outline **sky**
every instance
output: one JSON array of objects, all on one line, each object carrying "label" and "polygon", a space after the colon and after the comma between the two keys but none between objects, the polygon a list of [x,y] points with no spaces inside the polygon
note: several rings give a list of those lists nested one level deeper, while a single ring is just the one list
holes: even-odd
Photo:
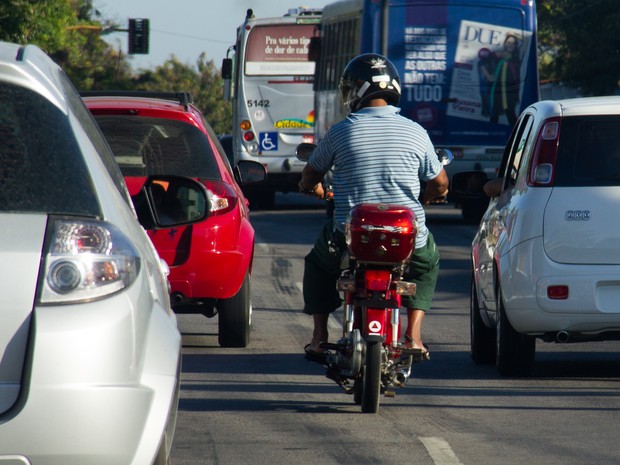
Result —
[{"label": "sky", "polygon": [[[126,30],[129,18],[148,18],[150,26],[149,45],[149,54],[134,54],[129,61],[134,69],[151,69],[162,64],[173,55],[184,64],[194,65],[202,52],[219,67],[229,47],[234,44],[237,27],[243,22],[248,8],[252,8],[256,17],[272,17],[283,16],[289,9],[304,6],[311,8],[320,8],[334,0],[146,0],[94,0],[94,6],[101,14],[101,20],[110,20]],[[123,54],[127,54],[127,32],[113,32],[102,37],[115,48],[120,48]]]}]

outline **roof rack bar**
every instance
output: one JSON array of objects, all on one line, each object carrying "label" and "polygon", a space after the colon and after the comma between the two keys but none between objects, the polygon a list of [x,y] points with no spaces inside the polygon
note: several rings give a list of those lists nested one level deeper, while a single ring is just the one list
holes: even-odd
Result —
[{"label": "roof rack bar", "polygon": [[99,96],[112,97],[116,96],[121,97],[132,97],[155,98],[177,101],[181,104],[187,107],[189,104],[193,103],[193,96],[188,92],[166,92],[130,90],[84,90],[79,92],[82,97],[94,97]]}]

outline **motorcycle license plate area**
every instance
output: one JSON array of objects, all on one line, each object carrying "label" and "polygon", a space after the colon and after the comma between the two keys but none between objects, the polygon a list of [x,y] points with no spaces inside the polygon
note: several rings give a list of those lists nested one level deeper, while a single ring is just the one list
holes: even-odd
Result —
[{"label": "motorcycle license plate area", "polygon": [[415,215],[412,210],[404,206],[387,204],[360,204],[351,209],[345,225],[345,232],[348,249],[351,256],[360,262],[382,264],[398,264],[406,262],[410,257],[414,249],[417,230]]}]

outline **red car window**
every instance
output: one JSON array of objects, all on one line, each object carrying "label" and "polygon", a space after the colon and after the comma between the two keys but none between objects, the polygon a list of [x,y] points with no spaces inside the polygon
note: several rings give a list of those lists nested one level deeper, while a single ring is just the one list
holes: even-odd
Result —
[{"label": "red car window", "polygon": [[124,176],[144,176],[158,174],[187,176],[214,179],[222,179],[211,146],[205,134],[196,127],[181,121],[169,119],[116,115],[98,115],[96,119],[112,150]]}]

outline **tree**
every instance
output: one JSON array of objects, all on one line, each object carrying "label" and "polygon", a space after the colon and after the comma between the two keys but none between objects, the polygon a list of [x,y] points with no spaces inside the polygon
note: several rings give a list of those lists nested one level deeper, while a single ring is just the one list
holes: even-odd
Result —
[{"label": "tree", "polygon": [[141,70],[141,74],[136,79],[136,88],[143,90],[176,92],[180,91],[192,93],[195,105],[201,110],[217,134],[231,133],[232,110],[230,104],[223,99],[223,83],[219,70],[212,60],[206,61],[206,55],[202,53],[194,66],[182,63],[173,55],[162,65],[157,67],[153,70]]},{"label": "tree", "polygon": [[232,113],[230,104],[222,99],[223,85],[218,67],[203,54],[197,60],[195,67],[183,64],[173,56],[162,65],[152,70],[144,70],[134,73],[127,58],[119,51],[114,50],[101,36],[107,30],[120,28],[119,26],[102,19],[93,5],[93,0],[3,0],[0,4],[0,40],[26,44],[36,44],[61,66],[77,88],[81,90],[104,90],[108,89],[123,90],[139,89],[157,91],[183,91],[191,93],[196,104],[217,133],[230,133]]},{"label": "tree", "polygon": [[580,89],[584,95],[607,95],[620,92],[620,13],[617,0],[545,0],[538,3],[539,41],[541,49],[540,73],[542,79],[552,79]]},{"label": "tree", "polygon": [[126,60],[114,51],[101,37],[102,31],[109,25],[98,20],[98,12],[92,7],[92,0],[48,0],[44,1],[20,0],[4,0],[0,5],[0,40],[24,44],[35,44],[52,57],[65,71],[76,87],[81,89],[106,88],[116,82],[128,79],[130,75],[130,67]]},{"label": "tree", "polygon": [[70,45],[65,27],[77,23],[77,14],[67,0],[32,1],[26,0],[4,0],[0,5],[0,39],[7,41],[24,44],[35,43],[45,51],[49,53]]}]

